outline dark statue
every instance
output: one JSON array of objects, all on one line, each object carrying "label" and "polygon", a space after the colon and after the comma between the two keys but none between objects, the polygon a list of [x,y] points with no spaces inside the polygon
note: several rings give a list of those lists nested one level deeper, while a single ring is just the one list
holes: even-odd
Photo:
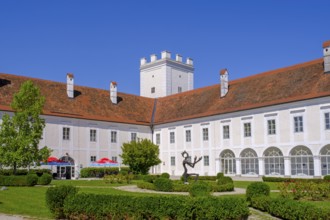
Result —
[{"label": "dark statue", "polygon": [[199,176],[199,174],[195,173],[188,173],[187,167],[186,167],[187,165],[193,168],[194,168],[195,164],[201,161],[202,157],[201,157],[197,159],[197,155],[196,157],[195,155],[194,162],[191,162],[190,159],[188,152],[184,151],[181,153],[184,158],[183,163],[184,171],[183,176],[185,185],[186,184],[188,184],[188,177],[191,176],[195,176],[195,181],[197,181]]}]

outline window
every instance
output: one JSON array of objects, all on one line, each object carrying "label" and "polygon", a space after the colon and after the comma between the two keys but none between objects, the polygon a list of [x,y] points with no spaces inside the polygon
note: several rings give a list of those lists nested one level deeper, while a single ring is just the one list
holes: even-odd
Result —
[{"label": "window", "polygon": [[175,143],[175,133],[174,132],[170,132],[170,143]]},{"label": "window", "polygon": [[63,127],[63,140],[70,140],[70,128],[68,127]]},{"label": "window", "polygon": [[91,156],[90,159],[91,162],[96,162],[96,156]]},{"label": "window", "polygon": [[178,93],[181,93],[182,91],[182,87],[178,87]]},{"label": "window", "polygon": [[224,127],[223,125],[223,139],[229,139],[230,138],[230,134],[229,125],[225,125]]},{"label": "window", "polygon": [[186,130],[185,134],[186,132],[186,142],[191,142],[191,130]]},{"label": "window", "polygon": [[111,131],[111,143],[116,143],[117,141],[117,132],[115,131]]},{"label": "window", "polygon": [[91,129],[90,132],[90,141],[92,142],[96,142],[96,130],[95,129]]},{"label": "window", "polygon": [[160,134],[158,134],[160,133],[156,134],[156,144],[159,145],[160,143]]},{"label": "window", "polygon": [[276,124],[275,119],[272,119],[267,121],[268,127],[268,135],[272,135],[276,134]]},{"label": "window", "polygon": [[136,141],[137,139],[137,133],[131,133],[131,141]]},{"label": "window", "polygon": [[204,166],[209,166],[209,156],[204,156],[204,161],[203,159],[204,163]]},{"label": "window", "polygon": [[117,156],[112,156],[112,161],[117,162]]},{"label": "window", "polygon": [[330,113],[325,113],[325,129],[329,130],[330,128]]},{"label": "window", "polygon": [[171,156],[171,166],[175,166],[175,157],[173,156]]},{"label": "window", "polygon": [[151,89],[151,93],[155,93],[155,87],[152,87]]},{"label": "window", "polygon": [[303,132],[303,117],[301,116],[298,116],[294,117],[294,130],[296,133],[301,132]]},{"label": "window", "polygon": [[209,138],[208,133],[208,128],[203,128],[203,141],[208,141]]},{"label": "window", "polygon": [[244,123],[244,137],[251,137],[251,123]]}]

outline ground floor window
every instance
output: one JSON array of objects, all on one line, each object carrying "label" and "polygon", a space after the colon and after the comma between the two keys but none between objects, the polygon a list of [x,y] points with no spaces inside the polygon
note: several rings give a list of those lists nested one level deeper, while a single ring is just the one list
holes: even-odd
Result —
[{"label": "ground floor window", "polygon": [[265,175],[284,175],[284,158],[282,152],[277,148],[275,147],[271,147],[267,149],[264,154],[265,170]]},{"label": "ground floor window", "polygon": [[246,149],[241,153],[240,158],[241,156],[241,166],[242,174],[253,175],[255,175],[259,173],[259,168],[258,159],[257,155],[255,151],[251,149]]},{"label": "ground floor window", "polygon": [[314,174],[314,166],[312,152],[307,147],[303,146],[298,146],[294,148],[293,148],[290,153],[291,157],[291,175],[304,176],[313,176]]},{"label": "ground floor window", "polygon": [[325,145],[327,146],[323,147],[320,153],[321,165],[321,174],[322,176],[329,175],[330,175],[330,145]]},{"label": "ground floor window", "polygon": [[236,174],[236,163],[235,156],[233,152],[229,150],[226,150],[221,153],[220,158],[221,163],[222,171],[224,174]]}]

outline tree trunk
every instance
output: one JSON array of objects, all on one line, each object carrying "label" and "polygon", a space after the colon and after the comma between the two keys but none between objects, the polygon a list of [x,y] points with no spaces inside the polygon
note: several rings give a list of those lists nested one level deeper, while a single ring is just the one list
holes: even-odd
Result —
[{"label": "tree trunk", "polygon": [[13,175],[16,175],[17,168],[17,164],[18,163],[14,162],[13,171]]}]

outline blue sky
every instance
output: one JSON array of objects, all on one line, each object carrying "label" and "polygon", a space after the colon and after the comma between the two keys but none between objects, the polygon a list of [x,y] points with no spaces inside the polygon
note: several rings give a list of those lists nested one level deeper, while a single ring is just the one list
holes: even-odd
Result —
[{"label": "blue sky", "polygon": [[109,81],[117,81],[119,92],[139,94],[139,63],[141,57],[148,57],[155,52],[160,58],[160,51],[167,50],[172,52],[172,58],[177,52],[185,58],[190,57],[194,59],[195,75],[195,88],[216,84],[219,80],[219,69],[228,68],[231,80],[282,67],[288,66],[322,57],[322,43],[330,38],[330,0],[298,1],[270,0],[234,1],[190,1],[169,0],[165,1],[89,0],[59,0],[55,1],[37,0],[26,1],[10,0],[0,0],[0,72],[33,77],[62,82],[66,82],[66,73],[70,72],[75,75],[75,84],[98,88],[109,89]]}]

